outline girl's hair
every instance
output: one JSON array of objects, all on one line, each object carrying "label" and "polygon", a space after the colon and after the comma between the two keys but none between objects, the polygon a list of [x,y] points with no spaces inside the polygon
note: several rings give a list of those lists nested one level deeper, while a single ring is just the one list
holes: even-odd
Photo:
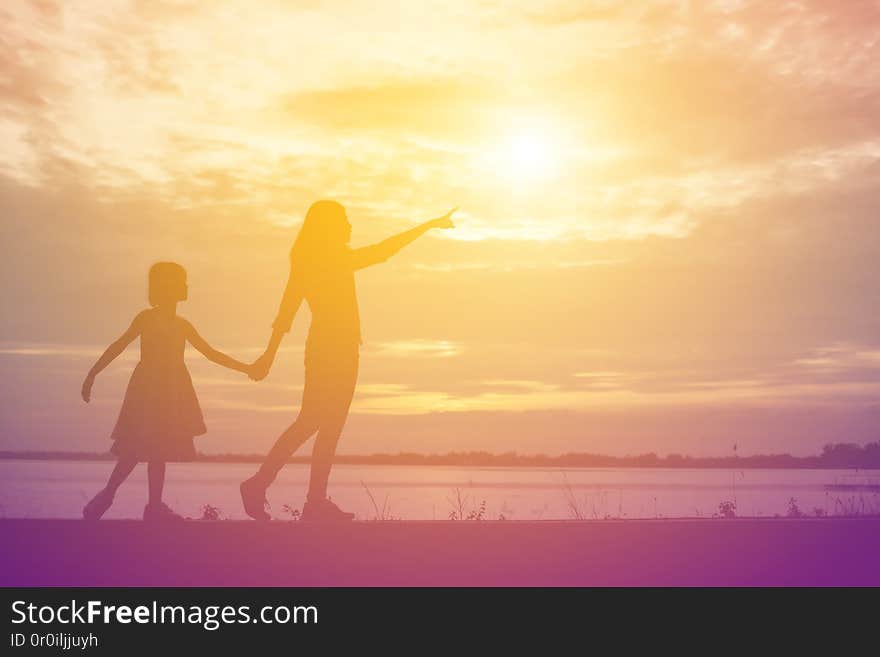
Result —
[{"label": "girl's hair", "polygon": [[148,278],[148,298],[150,305],[154,307],[163,303],[172,303],[184,300],[186,296],[186,270],[179,264],[172,262],[157,262],[150,268]]},{"label": "girl's hair", "polygon": [[296,238],[290,253],[291,266],[306,266],[318,265],[323,261],[336,255],[346,243],[341,237],[345,220],[345,209],[340,203],[330,200],[321,200],[312,204],[307,212],[304,222]]}]

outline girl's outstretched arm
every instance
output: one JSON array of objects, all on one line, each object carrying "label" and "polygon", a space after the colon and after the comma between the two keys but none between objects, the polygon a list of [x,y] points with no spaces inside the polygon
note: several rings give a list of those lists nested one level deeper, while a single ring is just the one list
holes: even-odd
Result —
[{"label": "girl's outstretched arm", "polygon": [[123,352],[130,343],[140,335],[142,328],[143,316],[146,311],[143,311],[136,316],[127,330],[115,341],[110,345],[106,349],[93,366],[88,373],[82,385],[81,392],[82,399],[86,402],[90,402],[91,390],[95,377]]},{"label": "girl's outstretched arm", "polygon": [[213,348],[200,335],[195,329],[190,322],[185,321],[187,340],[202,354],[209,360],[224,367],[245,373],[249,372],[250,366],[229,356],[228,355]]},{"label": "girl's outstretched arm", "polygon": [[442,228],[446,229],[455,227],[450,217],[458,208],[454,208],[443,216],[424,223],[414,228],[391,237],[376,244],[352,250],[353,269],[359,269],[383,262],[433,228]]}]

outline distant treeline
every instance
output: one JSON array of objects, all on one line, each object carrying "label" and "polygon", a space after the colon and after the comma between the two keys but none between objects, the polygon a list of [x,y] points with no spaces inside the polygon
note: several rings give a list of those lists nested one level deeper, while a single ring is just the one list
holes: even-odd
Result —
[{"label": "distant treeline", "polygon": [[[425,454],[402,452],[397,454],[337,455],[336,463],[366,465],[433,465],[509,467],[626,467],[673,468],[880,468],[880,441],[863,445],[848,443],[829,444],[824,447],[821,454],[810,456],[795,456],[787,454],[711,457],[698,457],[676,454],[662,456],[652,453],[630,456],[614,456],[575,452],[554,456],[540,454],[528,455],[509,452],[498,454],[483,451],[451,452],[444,454]],[[53,451],[0,451],[0,459],[77,460],[115,460],[114,456],[108,453],[96,453]],[[263,454],[200,454],[198,460],[203,462],[254,463],[262,461]],[[290,458],[290,463],[309,463],[309,456]]]}]

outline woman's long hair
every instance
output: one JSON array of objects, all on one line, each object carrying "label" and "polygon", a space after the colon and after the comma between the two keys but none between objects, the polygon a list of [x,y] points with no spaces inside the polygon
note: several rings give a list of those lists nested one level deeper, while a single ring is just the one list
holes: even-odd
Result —
[{"label": "woman's long hair", "polygon": [[321,200],[312,204],[307,212],[304,222],[295,240],[290,253],[291,268],[300,271],[313,271],[335,260],[345,249],[345,241],[342,237],[346,221],[344,207],[336,201],[328,200]]}]

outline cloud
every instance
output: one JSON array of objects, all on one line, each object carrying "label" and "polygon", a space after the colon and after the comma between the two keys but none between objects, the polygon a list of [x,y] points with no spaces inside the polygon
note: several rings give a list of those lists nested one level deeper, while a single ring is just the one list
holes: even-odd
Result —
[{"label": "cloud", "polygon": [[449,358],[461,354],[461,346],[451,341],[440,340],[414,339],[380,343],[374,348],[369,351],[370,355],[378,357],[421,358]]},{"label": "cloud", "polygon": [[[688,235],[715,209],[741,207],[756,196],[800,193],[847,176],[858,178],[877,160],[875,117],[880,107],[876,45],[868,36],[878,10],[872,3],[854,3],[830,13],[823,3],[701,5],[689,8],[669,1],[630,5],[555,2],[539,11],[492,3],[444,3],[435,7],[428,23],[422,13],[394,7],[394,31],[389,30],[387,6],[270,4],[247,21],[234,20],[246,4],[233,1],[208,5],[114,2],[99,6],[16,6],[3,14],[5,86],[0,87],[0,136],[6,146],[5,174],[21,182],[54,186],[75,180],[112,199],[137,193],[185,210],[203,206],[227,213],[232,206],[266,206],[263,219],[290,224],[314,196],[333,195],[391,223],[403,221],[419,206],[443,207],[453,199],[464,207],[457,239],[559,240],[581,237],[606,240]],[[562,146],[558,174],[542,184],[516,184],[493,164],[518,129],[536,122],[553,128]],[[242,41],[250,44],[246,58],[235,53]],[[335,34],[333,49],[325,46],[328,33]]]},{"label": "cloud", "polygon": [[[695,407],[755,406],[768,407],[812,404],[845,406],[853,402],[866,404],[880,395],[880,381],[867,384],[863,382],[795,383],[784,385],[769,385],[759,379],[690,383],[683,387],[670,387],[660,391],[641,392],[629,389],[605,389],[566,390],[551,386],[505,386],[506,390],[490,390],[471,395],[425,390],[356,399],[353,405],[353,412],[364,413],[419,415],[438,413],[555,411],[572,412],[614,408],[621,409]],[[493,383],[489,388],[500,388]]]},{"label": "cloud", "polygon": [[0,354],[10,356],[66,357],[79,358],[97,358],[102,353],[99,349],[91,347],[57,346],[43,345],[35,345],[33,346],[8,346],[0,347]]},{"label": "cloud", "polygon": [[814,373],[837,373],[855,370],[880,370],[880,349],[848,344],[838,344],[830,346],[813,349],[810,353],[795,360],[794,364]]},{"label": "cloud", "polygon": [[584,7],[582,3],[560,2],[550,2],[544,4],[541,10],[526,9],[523,11],[525,20],[536,25],[544,25],[555,26],[575,24],[586,22],[599,22],[605,24],[613,24],[634,14],[638,15],[639,9],[614,2],[594,2]]},{"label": "cloud", "polygon": [[445,139],[470,135],[491,119],[500,90],[493,90],[484,84],[469,83],[451,77],[432,80],[394,80],[371,86],[302,91],[283,100],[282,109],[286,117],[295,123],[303,123],[330,131],[333,135],[379,131],[389,132],[398,137],[404,136],[417,137],[421,143],[430,143],[431,139]]},{"label": "cloud", "polygon": [[436,263],[414,263],[408,266],[418,271],[448,273],[488,271],[510,272],[516,270],[532,270],[542,268],[583,269],[597,267],[615,266],[624,264],[628,261],[621,259],[585,259],[581,260],[546,262],[492,263],[488,262]]}]

